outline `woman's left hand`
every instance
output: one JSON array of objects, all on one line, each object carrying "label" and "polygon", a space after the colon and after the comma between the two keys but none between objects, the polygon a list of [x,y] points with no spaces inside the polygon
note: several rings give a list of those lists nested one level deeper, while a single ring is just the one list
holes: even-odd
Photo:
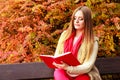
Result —
[{"label": "woman's left hand", "polygon": [[67,66],[68,67],[70,66],[66,64],[67,63],[61,62],[61,64],[56,64],[58,63],[53,62],[53,65],[60,69],[61,69],[67,70]]}]

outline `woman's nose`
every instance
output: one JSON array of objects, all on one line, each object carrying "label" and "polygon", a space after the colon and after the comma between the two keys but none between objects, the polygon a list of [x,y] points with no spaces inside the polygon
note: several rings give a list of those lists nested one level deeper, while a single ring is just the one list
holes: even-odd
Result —
[{"label": "woman's nose", "polygon": [[78,23],[79,23],[79,19],[77,18],[75,22]]}]

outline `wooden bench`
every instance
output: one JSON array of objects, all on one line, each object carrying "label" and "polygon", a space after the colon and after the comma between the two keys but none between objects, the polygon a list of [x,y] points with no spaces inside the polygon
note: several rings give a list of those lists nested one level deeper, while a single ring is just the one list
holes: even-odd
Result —
[{"label": "wooden bench", "polygon": [[[40,79],[38,80],[42,79],[42,80],[44,79],[53,78],[53,75],[54,69],[51,69],[47,67],[44,63],[36,62],[32,62],[30,63],[11,64],[0,64],[0,80],[36,80]],[[120,57],[115,57],[117,58],[98,58],[95,64],[98,68],[100,72],[101,76],[103,74],[120,73]]]}]

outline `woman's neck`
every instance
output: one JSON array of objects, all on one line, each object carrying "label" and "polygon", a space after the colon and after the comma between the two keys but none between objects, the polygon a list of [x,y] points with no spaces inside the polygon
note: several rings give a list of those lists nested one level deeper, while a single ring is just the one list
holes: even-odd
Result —
[{"label": "woman's neck", "polygon": [[84,33],[84,30],[76,30],[76,34],[75,37],[78,37]]}]

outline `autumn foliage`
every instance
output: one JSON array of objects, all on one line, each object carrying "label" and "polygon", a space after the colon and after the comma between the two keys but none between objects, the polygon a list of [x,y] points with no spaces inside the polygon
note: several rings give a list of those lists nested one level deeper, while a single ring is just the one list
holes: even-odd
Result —
[{"label": "autumn foliage", "polygon": [[28,0],[4,0],[0,1],[0,63],[15,63],[32,62],[36,62],[40,61],[39,55],[42,54],[48,54],[53,55],[57,44],[57,42],[62,31],[68,27],[72,12],[77,6],[84,5],[90,6],[93,12],[93,17],[94,29],[96,36],[98,36],[100,41],[99,42],[99,52],[98,57],[115,56],[116,56],[120,55],[120,50],[119,52],[120,46],[120,8],[119,3],[114,3],[104,2],[104,0],[99,1],[89,0],[86,2],[81,2],[78,0]]},{"label": "autumn foliage", "polygon": [[93,12],[93,21],[95,28],[94,26],[94,30],[96,34],[99,38],[99,51],[98,56],[101,57],[109,57],[120,56],[120,13],[119,15],[120,11],[120,3],[116,3],[110,2],[108,2],[112,0],[109,0],[105,1],[107,0],[95,1],[97,2],[90,0],[89,0],[87,4],[89,6],[90,6]]}]

